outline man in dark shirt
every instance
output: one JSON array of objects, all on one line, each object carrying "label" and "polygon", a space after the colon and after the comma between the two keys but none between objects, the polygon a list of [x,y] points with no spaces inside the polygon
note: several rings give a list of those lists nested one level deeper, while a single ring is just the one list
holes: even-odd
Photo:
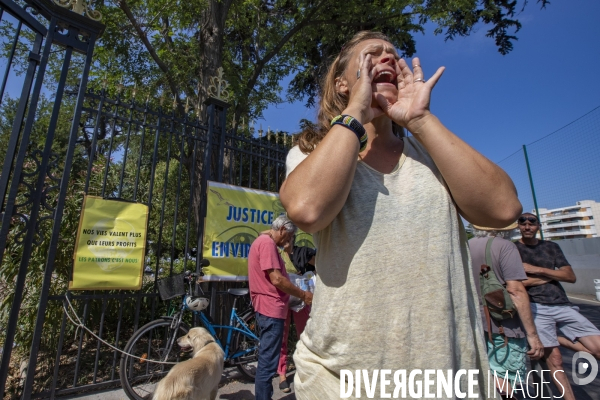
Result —
[{"label": "man in dark shirt", "polygon": [[[540,240],[535,237],[540,227],[538,219],[534,214],[524,212],[518,220],[519,227],[522,237],[516,244],[522,259],[528,278],[524,283],[530,298],[532,312],[537,330],[545,349],[544,358],[556,383],[565,389],[564,400],[571,400],[575,399],[567,377],[562,368],[562,358],[558,346],[560,344],[575,351],[585,351],[600,359],[600,331],[589,321],[578,312],[579,308],[571,304],[560,282],[574,283],[577,278],[559,246],[555,242]],[[562,337],[557,337],[557,328],[560,332]]]}]

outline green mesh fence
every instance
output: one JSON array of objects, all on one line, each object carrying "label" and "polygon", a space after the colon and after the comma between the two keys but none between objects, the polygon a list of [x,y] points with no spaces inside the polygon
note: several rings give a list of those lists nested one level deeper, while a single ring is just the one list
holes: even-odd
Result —
[{"label": "green mesh fence", "polygon": [[[538,207],[551,210],[558,208],[574,206],[581,200],[591,200],[600,203],[600,105],[576,120],[536,141],[528,144],[518,151],[500,161],[498,165],[508,173],[515,183],[524,211],[533,211],[534,205],[531,182],[534,188]],[[525,155],[525,149],[528,157],[531,175],[530,182]]]}]

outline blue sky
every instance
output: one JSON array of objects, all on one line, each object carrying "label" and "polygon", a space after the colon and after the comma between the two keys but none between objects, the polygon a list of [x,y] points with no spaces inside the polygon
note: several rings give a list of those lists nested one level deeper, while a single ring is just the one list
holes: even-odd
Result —
[{"label": "blue sky", "polygon": [[[545,9],[541,10],[534,0],[530,0],[526,10],[517,17],[523,24],[512,52],[505,56],[498,53],[493,40],[485,36],[487,28],[481,24],[471,36],[444,42],[443,36],[434,36],[432,27],[423,35],[416,35],[417,54],[428,78],[440,65],[447,68],[433,92],[431,109],[449,129],[493,161],[498,162],[518,150],[524,144],[528,144],[560,128],[600,105],[600,0],[555,0]],[[307,109],[300,103],[271,106],[264,114],[264,119],[256,122],[266,128],[297,132],[299,120],[303,118],[314,120],[315,111]]]}]

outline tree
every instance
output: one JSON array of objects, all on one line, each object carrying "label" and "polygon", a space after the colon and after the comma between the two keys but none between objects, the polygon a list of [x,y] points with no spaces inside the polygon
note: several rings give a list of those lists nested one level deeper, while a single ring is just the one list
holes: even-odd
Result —
[{"label": "tree", "polygon": [[[216,76],[218,67],[223,67],[233,95],[230,99],[234,107],[232,117],[236,123],[242,116],[256,119],[269,104],[282,102],[280,83],[285,76],[293,75],[292,83],[287,92],[287,99],[305,99],[308,106],[315,103],[320,81],[327,64],[354,32],[365,29],[378,30],[388,35],[404,56],[411,56],[417,51],[413,33],[422,32],[424,23],[431,22],[437,25],[436,33],[445,35],[446,40],[469,35],[477,24],[484,24],[488,29],[487,36],[493,39],[501,55],[510,52],[521,24],[515,17],[517,11],[525,7],[529,1],[505,0],[376,0],[366,1],[316,0],[194,0],[175,4],[168,0],[118,0],[101,8],[107,28],[96,49],[97,69],[92,73],[115,86],[121,79],[145,88],[152,97],[161,91],[178,101],[180,112],[187,99],[196,107],[206,99],[211,77]],[[544,8],[549,0],[536,0]]]}]

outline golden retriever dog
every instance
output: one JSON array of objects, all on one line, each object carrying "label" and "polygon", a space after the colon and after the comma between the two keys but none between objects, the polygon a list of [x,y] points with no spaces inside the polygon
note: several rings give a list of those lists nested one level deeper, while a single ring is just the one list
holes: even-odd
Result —
[{"label": "golden retriever dog", "polygon": [[214,400],[217,396],[218,387],[223,370],[224,360],[224,352],[207,330],[199,326],[191,329],[188,333],[177,340],[178,345],[185,351],[193,351],[193,358],[175,365],[169,372],[166,377],[159,382],[153,395],[152,400]]}]

